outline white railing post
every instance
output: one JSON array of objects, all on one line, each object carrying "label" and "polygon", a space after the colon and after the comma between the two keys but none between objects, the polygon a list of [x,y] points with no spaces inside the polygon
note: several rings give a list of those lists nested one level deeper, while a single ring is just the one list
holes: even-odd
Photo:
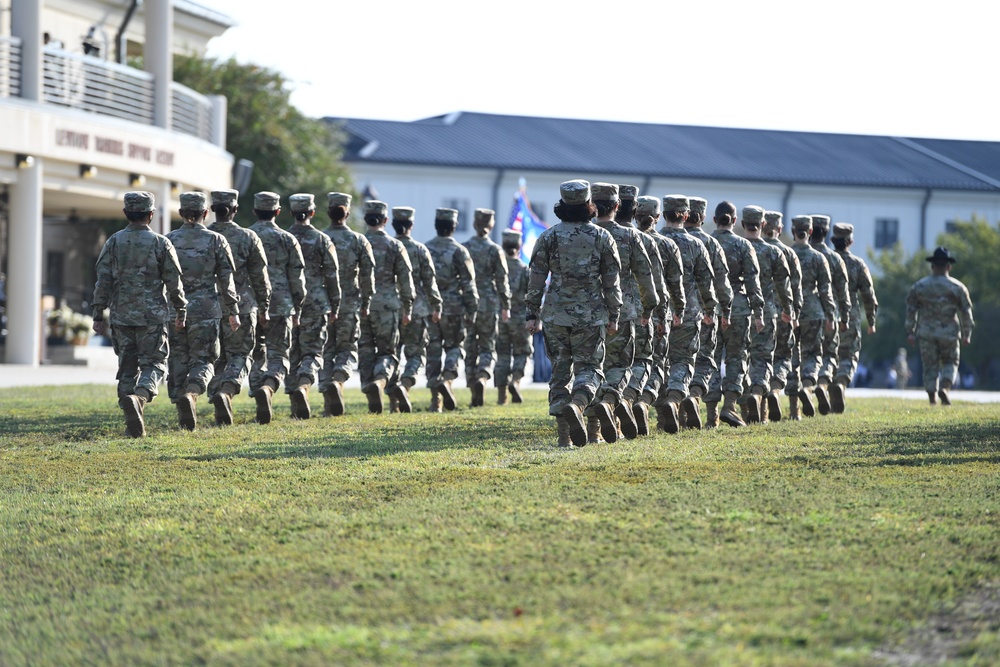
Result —
[{"label": "white railing post", "polygon": [[172,43],[173,39],[173,0],[145,0],[144,5],[145,36],[144,61],[146,71],[153,75],[153,125],[170,130],[172,115],[172,101],[171,86],[173,75]]}]

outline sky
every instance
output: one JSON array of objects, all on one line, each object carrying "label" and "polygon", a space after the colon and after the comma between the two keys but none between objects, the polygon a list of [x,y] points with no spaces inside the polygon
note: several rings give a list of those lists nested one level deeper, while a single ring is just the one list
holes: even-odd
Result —
[{"label": "sky", "polygon": [[489,3],[472,0],[338,0],[197,0],[231,17],[239,24],[209,43],[207,56],[261,65],[281,72],[290,81],[291,100],[306,116],[410,121],[458,111],[651,123],[1000,141],[1000,90],[996,76],[1000,3],[993,0],[904,1],[896,0],[779,0],[597,1],[507,0]]}]

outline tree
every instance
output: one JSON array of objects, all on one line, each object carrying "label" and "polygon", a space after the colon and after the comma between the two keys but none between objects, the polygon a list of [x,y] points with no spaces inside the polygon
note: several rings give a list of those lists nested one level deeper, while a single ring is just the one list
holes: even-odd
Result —
[{"label": "tree", "polygon": [[174,80],[203,94],[224,95],[228,100],[227,149],[237,159],[247,159],[255,164],[249,189],[240,195],[240,206],[245,212],[252,209],[254,193],[265,190],[277,192],[284,198],[296,192],[316,194],[318,210],[325,210],[325,193],[332,191],[353,191],[349,173],[341,161],[343,138],[338,130],[325,122],[305,116],[291,104],[287,80],[278,72],[252,64],[242,64],[233,59],[225,61],[177,56],[174,62]]}]

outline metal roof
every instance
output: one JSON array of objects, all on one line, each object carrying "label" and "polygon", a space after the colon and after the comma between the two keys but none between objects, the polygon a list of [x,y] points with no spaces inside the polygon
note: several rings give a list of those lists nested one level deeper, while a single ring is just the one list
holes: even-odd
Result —
[{"label": "metal roof", "polygon": [[1000,143],[900,138],[896,137],[652,124],[502,115],[460,112],[411,122],[326,118],[328,122],[341,125],[348,136],[344,161],[398,164],[599,173],[659,177],[858,186],[1000,191]]}]

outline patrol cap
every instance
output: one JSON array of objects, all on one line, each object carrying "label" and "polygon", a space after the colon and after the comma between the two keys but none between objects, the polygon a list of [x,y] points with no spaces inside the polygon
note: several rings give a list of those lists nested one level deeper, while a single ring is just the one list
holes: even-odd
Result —
[{"label": "patrol cap", "polygon": [[926,261],[930,262],[933,264],[952,264],[957,262],[957,258],[954,257],[946,247],[939,247],[934,250],[933,255],[926,258]]},{"label": "patrol cap", "polygon": [[808,215],[799,215],[792,218],[792,228],[793,232],[807,231],[812,228],[813,222],[812,216]]},{"label": "patrol cap", "polygon": [[367,200],[364,204],[364,212],[365,216],[373,214],[382,217],[387,217],[388,209],[388,204],[379,200]]},{"label": "patrol cap", "polygon": [[459,212],[457,209],[449,208],[437,208],[435,214],[435,221],[444,221],[458,224]]},{"label": "patrol cap", "polygon": [[392,219],[395,221],[412,222],[415,215],[415,209],[411,207],[392,207]]},{"label": "patrol cap", "polygon": [[236,206],[239,198],[239,191],[232,189],[226,189],[224,190],[215,190],[211,192],[211,200],[213,205]]},{"label": "patrol cap", "polygon": [[767,229],[776,229],[782,225],[782,213],[775,211],[765,211],[764,218],[764,227]]},{"label": "patrol cap", "polygon": [[831,217],[824,215],[811,215],[814,230],[821,230],[826,231],[830,228]]},{"label": "patrol cap", "polygon": [[689,203],[692,214],[700,214],[701,216],[705,216],[707,211],[707,200],[697,197],[689,197]]},{"label": "patrol cap", "polygon": [[832,225],[832,230],[834,238],[850,238],[853,234],[854,229],[852,224],[838,222]]},{"label": "patrol cap", "polygon": [[502,246],[517,246],[521,244],[522,238],[521,232],[510,229],[502,231]]},{"label": "patrol cap", "polygon": [[653,196],[637,196],[636,216],[651,216],[658,218],[661,211],[661,207],[660,198]]},{"label": "patrol cap", "polygon": [[267,211],[272,211],[280,209],[280,196],[276,193],[268,191],[263,191],[255,194],[254,197],[254,207],[256,210]]},{"label": "patrol cap", "polygon": [[151,192],[143,191],[130,191],[125,194],[123,199],[125,211],[138,213],[155,211],[155,197]]},{"label": "patrol cap", "polygon": [[591,184],[591,192],[593,200],[619,201],[619,189],[617,185],[608,183],[599,182]]},{"label": "patrol cap", "polygon": [[635,200],[638,195],[639,189],[636,185],[618,184],[618,190],[620,199],[625,200]]},{"label": "patrol cap", "polygon": [[474,224],[478,226],[486,226],[495,220],[495,212],[491,209],[481,208],[477,208],[474,212]]},{"label": "patrol cap", "polygon": [[667,195],[663,197],[663,212],[673,212],[682,213],[690,211],[690,201],[688,197],[683,195]]},{"label": "patrol cap", "polygon": [[560,186],[560,196],[562,201],[567,204],[574,205],[585,204],[591,201],[591,187],[589,182],[581,179],[576,179],[564,182]]},{"label": "patrol cap", "polygon": [[192,191],[182,193],[179,197],[180,205],[180,209],[184,211],[206,211],[208,207],[207,205],[208,199],[203,192]]},{"label": "patrol cap", "polygon": [[343,206],[346,208],[351,206],[352,196],[349,194],[337,192],[327,192],[328,207],[339,206]]},{"label": "patrol cap", "polygon": [[744,225],[760,227],[763,224],[765,212],[762,207],[754,205],[747,205],[742,210],[742,220]]},{"label": "patrol cap", "polygon": [[313,194],[301,193],[290,195],[289,202],[290,210],[294,213],[307,212],[315,209],[314,198]]}]

